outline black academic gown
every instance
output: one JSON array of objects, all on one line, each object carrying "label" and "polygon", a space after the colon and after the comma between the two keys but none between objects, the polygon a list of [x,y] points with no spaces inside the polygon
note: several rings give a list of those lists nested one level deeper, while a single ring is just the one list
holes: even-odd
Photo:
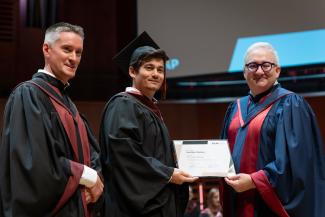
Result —
[{"label": "black academic gown", "polygon": [[105,108],[100,131],[100,144],[102,152],[102,158],[103,172],[105,179],[105,216],[114,217],[182,217],[188,200],[188,187],[186,184],[179,186],[168,182],[176,165],[173,144],[169,137],[168,131],[160,116],[159,110],[148,98],[124,93],[120,93],[112,98]]},{"label": "black academic gown", "polygon": [[[11,217],[44,217],[48,216],[77,217],[81,217],[85,216],[81,194],[83,187],[78,185],[82,171],[83,165],[86,158],[82,150],[81,140],[84,141],[84,135],[88,138],[90,155],[89,154],[90,167],[101,173],[99,154],[99,147],[85,120],[81,118],[77,119],[82,121],[86,129],[84,134],[80,135],[77,125],[71,127],[70,129],[75,129],[75,135],[78,159],[77,160],[68,136],[64,128],[57,111],[54,107],[48,96],[40,88],[29,82],[24,82],[16,87],[10,96],[7,102],[4,114],[4,122],[0,152],[0,188],[3,211],[0,216]],[[72,114],[77,115],[77,108],[66,94],[64,86],[60,81],[48,75],[39,72],[34,75],[32,81],[44,84],[44,80],[59,90],[59,94],[44,85],[45,89],[58,97],[58,102],[64,104]]]}]

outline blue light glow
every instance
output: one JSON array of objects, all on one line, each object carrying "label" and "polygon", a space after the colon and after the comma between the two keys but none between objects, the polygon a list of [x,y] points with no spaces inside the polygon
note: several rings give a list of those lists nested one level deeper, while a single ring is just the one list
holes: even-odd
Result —
[{"label": "blue light glow", "polygon": [[178,66],[179,68],[180,62],[180,60],[176,58],[173,58],[169,59],[166,63],[166,69],[170,71],[172,71],[176,69]]},{"label": "blue light glow", "polygon": [[280,65],[283,67],[302,66],[300,65],[320,64],[325,63],[325,29],[319,29],[321,30],[316,30],[278,34],[251,37],[239,38],[237,41],[233,54],[229,67],[228,72],[242,72],[244,62],[243,61],[245,52],[250,45],[256,42],[268,42],[272,44],[277,51],[280,59]]}]

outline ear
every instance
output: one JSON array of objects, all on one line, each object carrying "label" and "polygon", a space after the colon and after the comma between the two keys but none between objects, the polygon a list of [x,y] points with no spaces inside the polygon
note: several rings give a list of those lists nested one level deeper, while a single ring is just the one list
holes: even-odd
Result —
[{"label": "ear", "polygon": [[277,66],[275,71],[278,79],[279,76],[281,71],[281,67]]},{"label": "ear", "polygon": [[49,55],[49,53],[50,47],[48,43],[44,43],[42,48],[44,57],[48,57]]},{"label": "ear", "polygon": [[131,65],[129,68],[129,74],[132,79],[134,79],[136,76],[136,71]]},{"label": "ear", "polygon": [[247,73],[245,69],[243,74],[245,79],[246,81],[247,79]]}]

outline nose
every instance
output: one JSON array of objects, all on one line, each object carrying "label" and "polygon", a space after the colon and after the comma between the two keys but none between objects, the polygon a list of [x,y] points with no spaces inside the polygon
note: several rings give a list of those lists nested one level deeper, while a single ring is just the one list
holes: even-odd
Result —
[{"label": "nose", "polygon": [[152,76],[156,78],[157,76],[158,78],[158,73],[159,73],[157,68],[156,67],[153,71]]},{"label": "nose", "polygon": [[74,51],[75,52],[71,52],[69,56],[69,60],[73,61],[73,62],[77,61],[78,57],[78,54]]},{"label": "nose", "polygon": [[263,72],[262,67],[263,66],[259,65],[255,73],[258,74],[264,74],[264,70]]}]

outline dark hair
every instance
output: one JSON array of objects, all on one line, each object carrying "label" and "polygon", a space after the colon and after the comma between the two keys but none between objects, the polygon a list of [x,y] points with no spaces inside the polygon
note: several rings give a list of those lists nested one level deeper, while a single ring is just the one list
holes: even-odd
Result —
[{"label": "dark hair", "polygon": [[[147,62],[151,61],[153,59],[162,59],[164,63],[165,66],[168,59],[168,58],[164,50],[160,49],[155,50],[151,52],[145,52],[137,57],[136,60],[130,61],[130,66],[132,66],[134,70],[138,72],[141,66]],[[166,99],[167,84],[166,83],[166,68],[164,68],[164,80],[160,89],[161,93],[161,99]]]},{"label": "dark hair", "polygon": [[164,51],[160,49],[159,49],[154,52],[146,53],[145,53],[139,56],[135,62],[134,63],[130,63],[130,67],[131,65],[134,69],[134,70],[138,71],[141,66],[145,63],[151,61],[153,59],[161,59],[165,62],[163,63],[166,64],[167,58],[167,57]]}]

